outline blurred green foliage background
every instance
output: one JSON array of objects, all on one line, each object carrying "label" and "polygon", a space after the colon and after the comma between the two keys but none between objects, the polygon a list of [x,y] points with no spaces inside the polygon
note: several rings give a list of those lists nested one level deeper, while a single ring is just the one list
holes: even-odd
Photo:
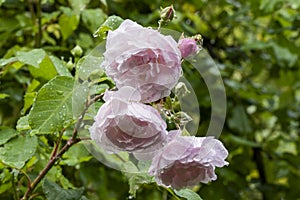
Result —
[{"label": "blurred green foliage background", "polygon": [[[176,30],[190,36],[200,33],[204,39],[204,47],[218,66],[225,84],[227,97],[227,116],[224,128],[220,138],[229,151],[228,161],[230,165],[221,169],[217,169],[218,179],[210,184],[201,184],[193,189],[204,199],[300,199],[300,141],[299,137],[300,101],[300,0],[251,0],[247,1],[237,0],[180,0],[176,1],[142,0],[102,0],[98,1],[82,0],[0,0],[0,122],[1,126],[0,139],[0,149],[5,143],[4,135],[9,130],[11,135],[17,134],[14,130],[20,117],[26,115],[39,88],[56,75],[74,76],[76,57],[70,51],[78,44],[86,55],[102,41],[98,38],[94,38],[93,34],[109,15],[115,15],[131,19],[145,26],[157,27],[159,18],[159,8],[173,4],[178,17],[165,28]],[[120,172],[106,167],[88,153],[82,144],[72,148],[50,172],[46,177],[57,183],[56,187],[67,189],[82,188],[73,191],[84,194],[88,199],[132,199],[128,193],[129,188],[126,177]],[[0,199],[18,199],[26,189],[26,177],[18,170],[0,162]],[[208,91],[200,75],[190,69],[184,69],[184,74],[196,92],[201,113],[198,135],[203,137],[210,121],[211,105]],[[46,163],[57,135],[39,137],[36,153],[22,169],[33,179]],[[138,189],[136,199],[174,199],[170,193],[154,184],[144,184]],[[34,49],[40,49],[37,55],[49,57],[43,61],[47,67],[35,68],[35,53],[25,56],[23,55]],[[37,199],[43,199],[42,185],[36,189]],[[15,151],[22,151],[21,147],[16,147]]]}]

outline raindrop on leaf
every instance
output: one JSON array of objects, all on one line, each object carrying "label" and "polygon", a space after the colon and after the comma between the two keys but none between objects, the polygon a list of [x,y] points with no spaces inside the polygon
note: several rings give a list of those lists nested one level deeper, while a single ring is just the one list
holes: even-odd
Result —
[{"label": "raindrop on leaf", "polygon": [[65,92],[58,90],[56,91],[58,95],[61,95]]}]

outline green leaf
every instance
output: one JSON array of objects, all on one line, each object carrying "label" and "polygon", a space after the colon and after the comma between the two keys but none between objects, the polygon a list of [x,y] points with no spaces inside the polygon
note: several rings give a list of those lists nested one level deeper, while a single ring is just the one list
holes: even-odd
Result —
[{"label": "green leaf", "polygon": [[243,45],[241,49],[244,50],[250,50],[254,49],[255,50],[260,50],[265,49],[270,47],[270,43],[261,41],[252,41],[248,43]]},{"label": "green leaf", "polygon": [[104,92],[108,89],[109,89],[109,85],[104,83],[98,85],[96,85],[95,90],[96,94],[100,94]]},{"label": "green leaf", "polygon": [[72,75],[69,71],[66,65],[58,58],[54,56],[49,56],[52,62],[53,63],[56,70],[59,75],[63,76],[67,76],[72,77]]},{"label": "green leaf", "polygon": [[[108,79],[102,80],[104,73],[104,68],[99,67],[103,60],[103,54],[105,50],[104,44],[97,46],[93,51],[88,54],[90,55],[85,56],[78,61],[76,68],[76,81],[74,85],[73,100],[73,113],[76,118],[81,114],[85,107],[85,103],[87,99],[88,95],[99,94],[96,92],[103,92],[107,87],[107,85],[101,84],[97,88],[96,84],[102,81],[106,81]],[[94,83],[95,85],[89,86]]]},{"label": "green leaf", "polygon": [[28,85],[27,92],[31,93],[29,92],[33,92],[39,87],[40,83],[40,82],[35,79],[34,78],[29,86]]},{"label": "green leaf", "polygon": [[67,16],[69,15],[63,14],[62,14],[59,19],[59,23],[61,31],[63,38],[63,40],[65,40],[76,30],[79,23],[79,16],[75,15]]},{"label": "green leaf", "polygon": [[271,0],[273,1],[266,0],[262,0],[259,8],[262,10],[265,10],[263,11],[270,13],[268,12],[273,12],[274,10],[278,9],[277,5],[282,2],[284,1],[282,0]]},{"label": "green leaf", "polygon": [[1,194],[11,189],[12,187],[12,182],[8,182],[8,183],[1,184],[0,187],[0,194]]},{"label": "green leaf", "polygon": [[139,188],[142,184],[149,184],[153,182],[155,182],[154,181],[153,177],[149,176],[148,173],[127,173],[126,175],[128,178],[129,188],[129,192],[134,198],[136,195],[136,193]]},{"label": "green leaf", "polygon": [[233,135],[229,135],[228,138],[228,139],[236,144],[241,145],[252,147],[260,147],[260,144],[256,143],[252,141],[250,141],[246,139]]},{"label": "green leaf", "polygon": [[0,0],[0,7],[5,1],[7,0]]},{"label": "green leaf", "polygon": [[106,37],[106,35],[109,30],[113,30],[117,29],[124,20],[121,17],[113,15],[113,16],[108,17],[106,21],[101,25],[93,35],[95,36],[93,37],[100,37],[101,39],[105,39]]},{"label": "green leaf", "polygon": [[72,120],[73,117],[72,112],[72,105],[73,83],[73,79],[69,77],[63,76],[58,76],[50,81],[42,87],[39,91],[32,108],[29,114],[29,118],[28,118],[30,126],[35,129],[34,133],[41,134],[50,134],[60,130],[65,127],[67,127]]},{"label": "green leaf", "polygon": [[100,0],[101,3],[106,7],[107,7],[107,4],[106,0]]},{"label": "green leaf", "polygon": [[75,13],[78,14],[82,11],[84,11],[87,5],[90,1],[91,0],[79,0],[81,1],[75,0],[68,0],[68,1],[72,8]]},{"label": "green leaf", "polygon": [[34,78],[40,79],[49,80],[56,76],[57,72],[51,60],[44,50],[42,49],[33,49],[33,50],[26,52],[19,51],[16,53],[17,55],[18,60],[23,63],[29,65],[29,68],[30,72]]},{"label": "green leaf", "polygon": [[38,142],[37,138],[36,136],[32,136],[26,135],[25,136],[19,135],[20,136],[11,140],[2,147],[0,147],[0,158],[5,164],[16,167],[17,168],[22,168],[25,164],[25,162],[31,158],[34,154],[36,150]]},{"label": "green leaf", "polygon": [[107,15],[100,9],[84,9],[82,13],[82,19],[84,23],[90,31],[92,33],[94,33],[97,29],[99,26],[99,25],[103,23],[107,17]]},{"label": "green leaf", "polygon": [[74,86],[74,90],[72,100],[73,113],[74,117],[79,117],[82,113],[84,111],[85,107],[89,92],[88,87],[88,83],[87,81],[81,82],[83,83],[76,82]]},{"label": "green leaf", "polygon": [[0,99],[4,99],[10,96],[10,95],[4,93],[0,93]]},{"label": "green leaf", "polygon": [[77,143],[79,144],[75,145],[63,155],[63,159],[61,163],[61,164],[65,164],[71,166],[75,166],[83,162],[89,161],[92,157],[89,152],[88,152],[86,148],[82,143]]},{"label": "green leaf", "polygon": [[43,184],[43,190],[48,200],[62,200],[60,199],[69,200],[79,200],[83,198],[82,196],[84,188],[74,189],[70,189],[66,190],[60,187],[60,186],[53,182],[51,182],[47,179],[46,178]]},{"label": "green leaf", "polygon": [[103,57],[101,56],[95,56],[90,54],[90,55],[84,57],[79,60],[77,64],[77,70],[76,77],[80,79],[81,80],[88,80],[90,76],[96,74],[99,76],[101,76],[102,75],[104,70],[98,66],[102,65],[101,64],[103,60]]},{"label": "green leaf", "polygon": [[284,67],[286,65],[290,67],[294,65],[297,61],[298,59],[298,55],[292,52],[286,47],[281,46],[276,43],[272,42],[274,43],[271,43],[273,48],[274,53],[278,63],[279,64]]},{"label": "green leaf", "polygon": [[283,153],[288,153],[296,156],[298,155],[297,148],[297,146],[295,142],[280,140],[279,143],[278,148],[277,146],[276,152],[280,155],[285,154]]},{"label": "green leaf", "polygon": [[19,51],[16,54],[19,61],[32,66],[36,68],[39,68],[40,64],[46,56],[47,55],[45,51],[41,49],[34,49],[32,50],[27,52]]},{"label": "green leaf", "polygon": [[170,96],[167,96],[164,103],[164,108],[168,110],[172,110],[172,100]]},{"label": "green leaf", "polygon": [[7,128],[8,129],[4,129],[0,131],[0,145],[3,145],[4,144],[9,140],[18,134],[18,132],[13,129]]},{"label": "green leaf", "polygon": [[228,122],[228,126],[229,124],[230,128],[234,129],[240,132],[241,133],[248,133],[252,132],[252,128],[250,122],[243,106],[239,105],[235,107],[234,108],[232,111],[232,115],[229,119]]},{"label": "green leaf", "polygon": [[23,108],[21,112],[21,114],[25,114],[28,109],[32,106],[34,99],[36,96],[37,92],[29,92],[31,93],[26,93],[24,96],[24,104]]},{"label": "green leaf", "polygon": [[10,63],[16,62],[17,60],[17,58],[15,57],[10,57],[12,58],[4,59],[0,59],[0,67],[4,66]]},{"label": "green leaf", "polygon": [[20,118],[19,119],[17,123],[16,130],[20,132],[30,130],[31,127],[30,126],[28,120],[28,115],[24,116]]},{"label": "green leaf", "polygon": [[[53,166],[47,175],[47,178],[50,182],[54,182],[58,184],[64,189],[76,189],[72,183],[70,181],[72,180],[70,180],[64,176],[61,165],[55,165],[57,166]],[[48,163],[46,162],[42,164],[45,165]]]},{"label": "green leaf", "polygon": [[78,37],[76,39],[76,44],[83,48],[84,49],[89,49],[94,47],[95,43],[94,39],[90,33],[79,33]]},{"label": "green leaf", "polygon": [[[11,34],[11,32],[20,26],[20,23],[16,18],[8,16],[1,15],[0,22],[0,32],[4,32],[4,31],[9,34]],[[1,6],[1,2],[5,2],[5,0],[0,0],[0,4]],[[8,41],[3,41],[6,42]],[[3,39],[2,37],[1,39]]]},{"label": "green leaf", "polygon": [[202,200],[202,198],[196,193],[190,189],[184,189],[177,191],[178,190],[174,190],[175,194],[181,197],[183,197],[187,199],[188,200]]},{"label": "green leaf", "polygon": [[47,54],[45,57],[39,65],[39,67],[38,68],[30,66],[29,65],[29,70],[33,77],[39,79],[50,80],[56,76],[57,74],[57,72],[51,60]]}]

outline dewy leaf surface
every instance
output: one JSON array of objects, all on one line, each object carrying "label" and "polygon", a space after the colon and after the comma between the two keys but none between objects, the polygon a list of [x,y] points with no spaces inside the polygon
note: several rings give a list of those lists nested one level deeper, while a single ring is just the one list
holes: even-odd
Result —
[{"label": "dewy leaf surface", "polygon": [[0,147],[0,160],[6,164],[18,168],[22,168],[25,164],[25,162],[31,158],[34,154],[37,147],[38,142],[36,136],[24,135],[26,136],[18,135],[20,136],[11,140],[2,147]]},{"label": "dewy leaf surface", "polygon": [[174,191],[177,196],[178,194],[178,196],[186,198],[188,200],[202,200],[202,198],[196,193],[190,189],[181,189],[183,190],[176,191],[176,190]]},{"label": "dewy leaf surface", "polygon": [[4,144],[9,140],[14,137],[19,133],[13,129],[7,128],[8,129],[4,129],[0,131],[0,145],[3,145]]},{"label": "dewy leaf surface", "polygon": [[99,38],[104,39],[106,38],[106,34],[109,30],[113,30],[117,29],[124,20],[121,17],[113,15],[114,16],[109,16],[106,20],[96,31],[93,35],[95,36],[93,37],[101,37]]},{"label": "dewy leaf surface", "polygon": [[82,197],[83,189],[83,188],[76,189],[72,189],[66,190],[60,187],[60,186],[53,182],[51,182],[47,179],[45,179],[43,186],[43,190],[48,200],[63,200],[61,199],[68,200],[77,200],[84,199],[84,197]]},{"label": "dewy leaf surface", "polygon": [[49,80],[50,80],[56,76],[58,72],[52,61],[44,49],[34,49],[32,50],[27,52],[19,51],[17,53],[17,57],[18,59],[21,63],[29,65],[29,70],[33,77],[38,79]]},{"label": "dewy leaf surface", "polygon": [[69,125],[72,120],[73,116],[72,111],[72,102],[73,84],[74,82],[72,78],[64,76],[58,76],[50,81],[42,87],[39,91],[32,108],[29,114],[29,123],[35,134],[50,134],[59,131],[63,128]]}]

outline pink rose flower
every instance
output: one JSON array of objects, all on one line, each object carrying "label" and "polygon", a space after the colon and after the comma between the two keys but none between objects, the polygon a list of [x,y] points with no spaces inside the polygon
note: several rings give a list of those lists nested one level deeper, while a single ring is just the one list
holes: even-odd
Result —
[{"label": "pink rose flower", "polygon": [[[211,137],[207,137],[181,136],[175,136],[155,157],[154,157],[148,173],[154,176],[158,184],[173,188],[177,190],[188,187],[196,186],[200,182],[207,183],[210,181],[218,179],[214,171],[216,167],[222,167],[229,164],[224,160],[229,154],[221,142]],[[173,132],[173,135],[179,133]]]},{"label": "pink rose flower", "polygon": [[92,138],[97,144],[105,150],[111,153],[115,153],[122,151],[144,153],[155,151],[160,148],[165,139],[167,134],[165,121],[161,117],[158,111],[151,106],[140,103],[140,95],[134,88],[128,87],[124,87],[117,91],[111,92],[106,92],[104,96],[105,103],[100,108],[94,119],[95,121],[89,130]]},{"label": "pink rose flower", "polygon": [[178,43],[178,47],[180,50],[182,58],[185,58],[192,55],[196,54],[198,52],[199,48],[195,40],[196,39],[188,38],[182,38],[184,39],[180,39]]},{"label": "pink rose flower", "polygon": [[143,27],[130,20],[125,20],[117,29],[108,33],[106,44],[106,51],[104,54],[104,61],[102,65],[106,70],[106,74],[114,80],[118,88],[125,86],[130,86],[136,88],[141,94],[141,102],[147,103],[159,100],[160,99],[169,95],[171,90],[177,82],[181,74],[181,55],[176,42],[171,36],[166,36],[161,34],[156,30]]}]

